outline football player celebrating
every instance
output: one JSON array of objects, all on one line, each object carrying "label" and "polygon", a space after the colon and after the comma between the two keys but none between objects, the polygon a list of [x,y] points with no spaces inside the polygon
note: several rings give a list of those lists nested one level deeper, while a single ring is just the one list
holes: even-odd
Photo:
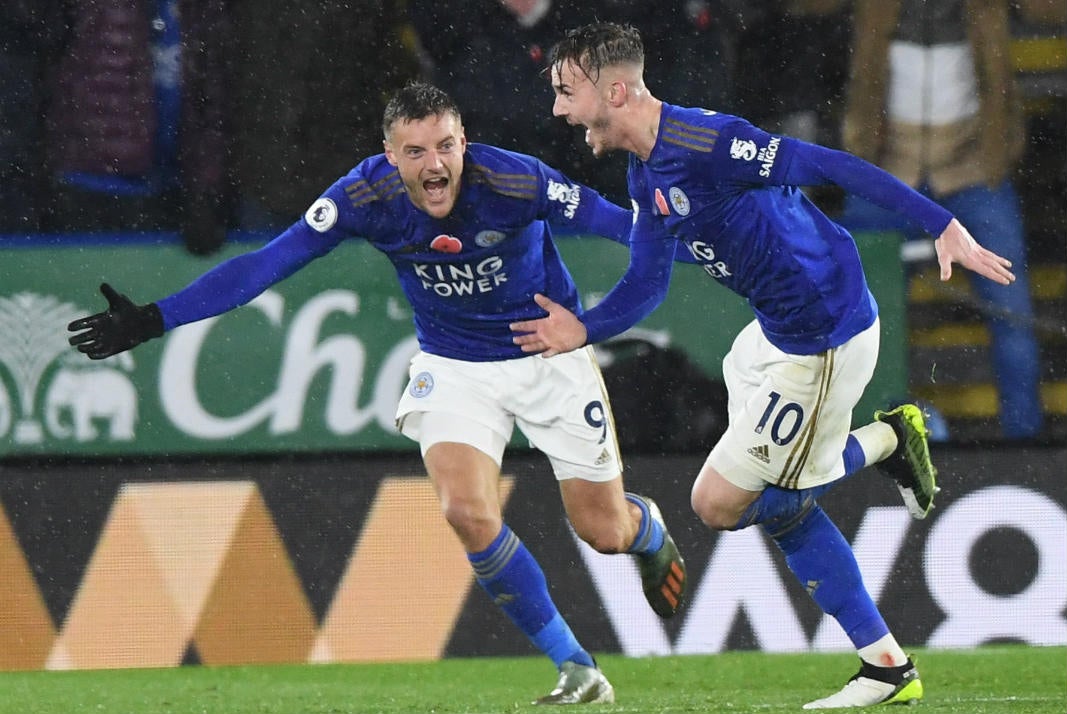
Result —
[{"label": "football player celebrating", "polygon": [[872,375],[879,347],[878,311],[852,237],[815,207],[797,187],[834,183],[877,204],[904,213],[935,236],[942,279],[949,279],[953,261],[1004,285],[1013,280],[1009,262],[978,245],[954,216],[885,172],[849,154],[762,131],[741,118],[704,109],[675,106],[654,97],[643,82],[644,54],[640,35],[634,28],[601,22],[570,31],[549,56],[555,115],[586,129],[586,141],[596,155],[617,149],[630,152],[628,187],[636,211],[628,271],[601,303],[579,317],[546,296],[535,297],[549,317],[515,323],[516,343],[533,354],[556,355],[618,334],[649,314],[666,296],[676,251],[692,256],[713,279],[747,299],[756,319],[739,333],[722,365],[728,389],[729,426],[694,481],[691,498],[695,513],[712,529],[733,530],[759,524],[784,553],[788,566],[824,612],[837,619],[862,659],[860,670],[839,693],[807,704],[807,708],[855,707],[920,699],[924,693],[916,668],[897,642],[864,585],[851,546],[816,501],[821,493],[867,464],[882,462],[895,480],[913,517],[925,518],[937,491],[921,410],[910,403],[876,415],[876,421],[850,432],[852,413]]},{"label": "football player celebrating", "polygon": [[686,568],[653,500],[623,491],[621,461],[608,396],[590,348],[549,360],[527,354],[513,343],[509,323],[543,314],[529,297],[539,292],[577,312],[580,308],[577,290],[553,243],[551,225],[567,232],[598,234],[626,243],[632,215],[530,156],[466,141],[458,107],[445,92],[420,82],[396,92],[383,113],[384,153],[367,158],[315,200],[303,217],[264,247],[220,264],[177,293],[148,305],[137,305],[104,284],[109,310],[71,323],[71,343],[94,360],[105,358],[182,325],[235,309],[349,239],[364,239],[391,259],[404,294],[412,306],[419,345],[396,416],[400,431],[418,443],[445,518],[461,541],[479,584],[559,670],[558,686],[537,703],[566,704],[614,701],[614,690],[555,607],[539,562],[503,520],[499,491],[501,459],[516,423],[533,445],[549,456],[566,511],[576,533],[600,553],[628,553],[636,555],[647,600],[658,615],[670,618],[683,602]]}]

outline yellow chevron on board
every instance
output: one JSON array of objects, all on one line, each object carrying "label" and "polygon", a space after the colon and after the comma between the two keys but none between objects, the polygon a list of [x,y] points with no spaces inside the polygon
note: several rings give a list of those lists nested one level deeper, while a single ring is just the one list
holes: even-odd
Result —
[{"label": "yellow chevron on board", "polygon": [[142,531],[135,497],[120,492],[112,506],[107,522],[88,564],[47,665],[51,669],[108,668],[146,666],[170,666],[180,662],[190,626],[168,592],[164,574]]},{"label": "yellow chevron on board", "polygon": [[40,592],[4,509],[0,505],[0,670],[42,669],[56,638],[55,629]]},{"label": "yellow chevron on board", "polygon": [[[908,302],[916,304],[943,302],[951,302],[960,294],[972,295],[973,291],[964,269],[954,265],[953,277],[947,282],[941,282],[938,268],[934,267],[924,268],[918,271],[908,283]],[[1031,266],[1028,275],[1031,295],[1036,300],[1054,300],[1067,298],[1067,264],[1048,263]]]},{"label": "yellow chevron on board", "polygon": [[198,619],[193,641],[204,664],[219,665],[280,663],[306,661],[315,639],[316,621],[302,585],[258,488],[253,488],[248,494],[231,538]]},{"label": "yellow chevron on board", "polygon": [[945,323],[933,327],[918,329],[912,329],[909,333],[909,339],[912,347],[930,348],[941,348],[979,346],[985,347],[990,345],[991,341],[989,332],[984,323],[977,322],[973,323]]},{"label": "yellow chevron on board", "polygon": [[[427,478],[386,477],[382,482],[322,626],[310,660],[317,662],[336,662],[402,660],[431,660],[441,658],[474,579],[463,548],[442,515],[432,485]],[[513,487],[513,477],[502,478],[499,498],[504,505]]]},{"label": "yellow chevron on board", "polygon": [[205,665],[304,660],[314,636],[314,617],[286,552],[254,481],[229,482],[125,484],[119,492],[46,666],[53,669],[173,666],[180,663],[189,644],[195,645]]},{"label": "yellow chevron on board", "polygon": [[1011,43],[1010,52],[1015,70],[1023,72],[1050,72],[1067,68],[1067,38],[1051,36],[1037,37],[1014,38]]},{"label": "yellow chevron on board", "polygon": [[[999,416],[999,403],[997,390],[993,384],[984,383],[963,385],[915,385],[913,389],[916,395],[931,402],[948,418],[994,418]],[[1041,396],[1045,414],[1067,415],[1067,382],[1047,382],[1041,385]]]}]

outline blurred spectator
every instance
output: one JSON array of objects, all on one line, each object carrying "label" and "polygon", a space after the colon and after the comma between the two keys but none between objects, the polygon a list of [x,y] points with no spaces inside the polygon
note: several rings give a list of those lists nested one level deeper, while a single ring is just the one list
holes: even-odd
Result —
[{"label": "blurred spectator", "polygon": [[381,117],[388,96],[419,74],[415,49],[404,44],[402,33],[406,22],[401,3],[391,0],[364,0],[358,3],[335,0],[292,2],[285,0],[229,0],[228,5],[235,36],[229,45],[233,109],[233,178],[238,195],[237,227],[273,233],[297,219],[318,195],[322,186],[347,173],[358,158],[382,151]]},{"label": "blurred spectator", "polygon": [[50,98],[46,111],[46,158],[52,184],[42,228],[53,231],[105,231],[179,229],[188,250],[203,254],[217,249],[224,239],[225,90],[222,51],[228,36],[224,0],[99,0],[62,2],[64,17],[61,55],[51,71]]},{"label": "blurred spectator", "polygon": [[38,204],[44,191],[42,166],[40,156],[43,146],[40,117],[44,100],[43,72],[58,47],[62,25],[61,9],[58,3],[35,0],[9,0],[0,7],[0,232],[29,233],[38,230],[40,209]]},{"label": "blurred spectator", "polygon": [[[731,113],[735,107],[736,39],[740,29],[751,13],[750,4],[740,0],[677,0],[661,3],[651,3],[634,0],[592,0],[588,5],[594,12],[596,19],[634,26],[641,32],[645,49],[645,82],[654,96],[671,96],[671,102],[680,106],[697,107]],[[581,179],[598,188],[623,205],[629,205],[630,199],[626,184],[627,152],[615,152],[595,159],[585,147],[583,138],[575,150],[582,155],[586,168]],[[568,24],[568,28],[579,25],[576,21]]]},{"label": "blurred spectator", "polygon": [[825,145],[838,146],[839,111],[846,78],[848,55],[841,49],[848,46],[850,26],[847,10],[839,0],[765,0],[754,3],[743,3],[736,15],[737,64],[744,69],[737,81],[735,111],[766,130]]},{"label": "blurred spectator", "polygon": [[[1029,139],[1025,153],[1014,176],[1016,188],[1020,195],[1027,232],[1028,252],[1031,262],[1067,263],[1067,167],[1067,23],[1031,23],[1016,9],[1012,16],[1013,52],[1016,71],[1016,82],[1023,97]],[[1067,366],[1067,357],[1062,362]]]},{"label": "blurred spectator", "polygon": [[[553,92],[545,71],[548,50],[571,27],[591,17],[589,3],[569,0],[408,0],[409,15],[425,59],[427,80],[449,92],[464,109],[463,122],[470,141],[497,145],[512,150],[535,155],[575,180],[583,180],[588,164],[584,151],[577,151],[576,130],[551,115]],[[589,185],[604,192],[604,186],[592,181]]]},{"label": "blurred spectator", "polygon": [[[981,244],[1013,261],[1017,281],[1009,287],[972,279],[973,289],[985,305],[992,339],[993,366],[999,392],[1002,434],[1007,439],[1037,438],[1043,432],[1043,414],[1039,391],[1040,365],[1026,263],[1027,253],[1019,201],[1010,177],[1026,143],[1022,106],[1015,87],[1011,57],[1008,0],[855,0],[852,60],[843,133],[843,148],[879,165],[938,201],[967,225]],[[919,238],[916,230],[857,198],[849,197],[840,220],[853,230],[901,230],[908,238]],[[1035,20],[1064,22],[1067,6],[1062,0],[1020,0],[1020,9]]]},{"label": "blurred spectator", "polygon": [[465,109],[464,120],[470,139],[536,155],[574,179],[589,185],[620,204],[630,204],[625,182],[626,157],[622,152],[595,159],[584,146],[584,132],[571,127],[551,114],[553,95],[544,64],[549,49],[572,28],[593,20],[607,20],[635,25],[645,35],[647,56],[660,60],[645,78],[652,90],[672,95],[678,103],[723,110],[729,107],[732,93],[733,53],[729,40],[732,12],[722,8],[723,3],[693,0],[654,4],[629,0],[408,0],[410,14],[426,63],[427,79],[450,92]]},{"label": "blurred spectator", "polygon": [[646,59],[645,81],[652,93],[671,97],[671,102],[679,106],[700,107],[722,111],[732,111],[734,99],[736,36],[752,5],[741,0],[678,0],[662,3],[652,3],[629,0],[595,0],[591,3],[599,20],[632,25],[640,31],[644,42]]}]

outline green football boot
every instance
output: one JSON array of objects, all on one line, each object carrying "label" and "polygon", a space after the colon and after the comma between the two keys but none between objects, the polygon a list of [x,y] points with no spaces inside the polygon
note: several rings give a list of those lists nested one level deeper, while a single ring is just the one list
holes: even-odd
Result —
[{"label": "green football boot", "polygon": [[917,405],[904,404],[889,411],[875,411],[875,419],[889,425],[897,436],[897,447],[880,465],[894,480],[911,515],[917,519],[925,519],[934,506],[934,497],[940,490],[936,484],[937,470],[931,462],[927,439],[928,434],[921,411]]}]

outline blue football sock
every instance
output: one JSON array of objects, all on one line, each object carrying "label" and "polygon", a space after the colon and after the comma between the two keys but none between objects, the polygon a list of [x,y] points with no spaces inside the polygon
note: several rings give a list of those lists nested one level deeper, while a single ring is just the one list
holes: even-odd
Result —
[{"label": "blue football sock", "polygon": [[859,441],[853,434],[849,434],[843,454],[843,458],[846,477],[852,475],[867,465],[866,462],[866,455]]},{"label": "blue football sock", "polygon": [[784,554],[789,568],[822,610],[836,619],[854,646],[858,649],[874,642],[889,633],[889,629],[864,585],[857,562],[850,546],[836,526],[819,506],[813,502],[810,509],[781,530],[765,529]]},{"label": "blue football sock", "polygon": [[801,489],[785,489],[775,486],[767,486],[756,500],[749,506],[732,529],[739,530],[754,524],[760,524],[775,532],[785,530],[793,518],[804,512],[823,494],[866,466],[866,456],[858,439],[851,434],[847,437],[845,449],[842,453],[845,471],[845,476],[834,481],[811,488]]},{"label": "blue football sock", "polygon": [[807,489],[786,489],[775,486],[766,486],[754,502],[749,505],[732,530],[739,530],[755,524],[763,525],[769,531],[777,532],[788,528],[789,524],[806,512],[815,502],[818,497],[834,484],[830,483]]},{"label": "blue football sock", "polygon": [[638,531],[633,542],[626,552],[638,555],[646,555],[658,552],[664,543],[664,533],[660,524],[652,519],[648,506],[644,501],[633,494],[627,493],[625,497],[627,501],[636,505],[641,513],[641,519]]},{"label": "blue football sock", "polygon": [[582,665],[595,666],[593,659],[580,645],[570,628],[559,613],[549,594],[546,579],[540,566],[519,538],[505,524],[500,533],[486,550],[468,555],[479,584],[533,643],[550,658],[558,668],[565,661],[572,661]]}]

